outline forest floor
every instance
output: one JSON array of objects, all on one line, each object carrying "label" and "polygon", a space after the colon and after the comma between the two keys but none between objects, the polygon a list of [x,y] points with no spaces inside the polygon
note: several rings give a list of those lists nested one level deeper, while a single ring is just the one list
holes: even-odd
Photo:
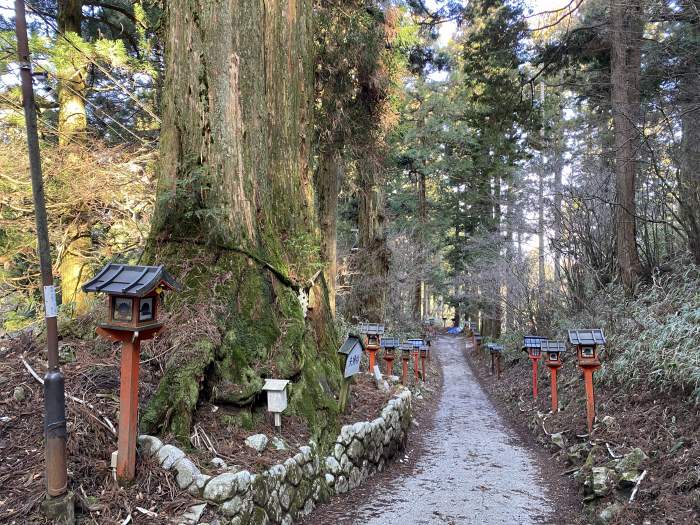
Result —
[{"label": "forest floor", "polygon": [[[524,437],[534,442],[550,455],[550,464],[558,470],[564,482],[573,483],[572,475],[578,470],[588,474],[592,466],[603,466],[638,447],[649,457],[641,467],[648,472],[638,485],[638,490],[633,501],[629,501],[634,486],[621,490],[612,490],[607,496],[595,498],[578,482],[580,517],[576,523],[642,524],[700,524],[700,446],[698,439],[700,416],[697,406],[682,401],[682,397],[667,395],[662,397],[642,389],[629,393],[622,393],[621,389],[596,384],[596,422],[592,439],[587,433],[583,379],[571,357],[559,373],[559,413],[551,414],[549,371],[540,363],[538,400],[532,398],[531,363],[526,357],[512,359],[505,366],[500,380],[490,374],[490,358],[485,350],[475,354],[470,349],[467,353],[472,367],[485,389],[489,391],[499,410]],[[585,446],[593,451],[576,460],[552,442],[552,434],[562,433],[566,447]],[[617,512],[606,522],[601,521],[600,512],[612,505],[617,505]]]},{"label": "forest floor", "polygon": [[[78,523],[103,525],[122,524],[129,515],[132,523],[162,524],[175,522],[196,500],[177,487],[173,474],[160,468],[152,459],[139,457],[137,461],[137,474],[134,484],[120,488],[114,480],[110,464],[111,453],[117,448],[115,430],[118,422],[119,364],[120,353],[118,347],[101,341],[66,337],[60,342],[61,366],[65,379],[67,401],[69,489],[75,493]],[[40,508],[45,493],[43,438],[43,387],[30,371],[42,378],[45,373],[45,351],[33,338],[23,336],[17,339],[0,339],[0,507],[0,524],[47,524]],[[283,416],[282,435],[288,450],[275,450],[270,444],[261,455],[244,445],[245,437],[262,432],[270,438],[278,434],[270,422],[262,402],[243,419],[244,409],[203,403],[197,410],[189,455],[204,473],[214,475],[233,466],[256,473],[295,454],[299,446],[308,444],[309,432],[304,420],[294,416]],[[378,417],[392,393],[379,391],[368,374],[360,374],[351,391],[351,409],[343,418],[343,423],[371,420]],[[140,382],[140,404],[142,408],[156,388],[163,371],[161,359],[147,347],[142,355]],[[228,467],[212,466],[211,459],[216,456],[224,460]],[[171,436],[161,436],[165,442],[171,442]]]}]

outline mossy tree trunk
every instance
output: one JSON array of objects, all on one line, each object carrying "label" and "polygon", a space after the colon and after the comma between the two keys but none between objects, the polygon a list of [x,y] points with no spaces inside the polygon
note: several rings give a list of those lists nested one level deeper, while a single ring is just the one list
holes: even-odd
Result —
[{"label": "mossy tree trunk", "polygon": [[[151,257],[169,267],[186,284],[185,291],[174,297],[171,309],[184,319],[185,326],[174,327],[172,337],[179,343],[157,391],[141,420],[147,431],[171,431],[182,440],[188,437],[196,404],[204,397],[214,402],[244,406],[264,402],[261,390],[265,377],[292,379],[289,411],[307,417],[316,438],[323,444],[334,435],[338,407],[335,398],[341,384],[340,366],[336,354],[338,344],[325,284],[310,168],[310,145],[313,90],[312,1],[214,2],[207,0],[170,0],[166,8],[166,65],[158,199],[152,234]],[[299,296],[308,297],[311,309],[305,310]]]}]

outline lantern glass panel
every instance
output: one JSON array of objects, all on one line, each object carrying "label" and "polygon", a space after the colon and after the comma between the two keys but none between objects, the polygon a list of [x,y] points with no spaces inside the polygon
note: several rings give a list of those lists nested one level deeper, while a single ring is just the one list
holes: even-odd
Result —
[{"label": "lantern glass panel", "polygon": [[154,319],[154,297],[148,297],[140,299],[139,314],[139,321],[149,321]]},{"label": "lantern glass panel", "polygon": [[584,358],[593,358],[595,355],[594,348],[589,346],[585,346],[587,347],[582,347],[581,352],[581,356]]},{"label": "lantern glass panel", "polygon": [[120,322],[132,322],[132,317],[133,299],[129,297],[116,297],[113,299],[113,303],[112,320]]},{"label": "lantern glass panel", "polygon": [[540,349],[536,348],[532,348],[531,351],[531,355],[534,357],[539,357],[540,355]]}]

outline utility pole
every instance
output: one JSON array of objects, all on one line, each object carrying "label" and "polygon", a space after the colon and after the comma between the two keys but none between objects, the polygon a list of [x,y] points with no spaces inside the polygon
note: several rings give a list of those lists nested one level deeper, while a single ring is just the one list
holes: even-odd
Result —
[{"label": "utility pole", "polygon": [[51,520],[61,523],[70,523],[74,522],[73,497],[68,492],[66,456],[66,443],[67,433],[65,413],[64,377],[59,368],[58,347],[57,311],[55,289],[53,283],[52,269],[38,135],[36,110],[32,80],[32,72],[29,48],[24,0],[15,0],[16,32],[23,102],[26,124],[32,188],[34,204],[47,333],[48,366],[44,381],[45,425],[45,457],[47,500],[43,508]]}]

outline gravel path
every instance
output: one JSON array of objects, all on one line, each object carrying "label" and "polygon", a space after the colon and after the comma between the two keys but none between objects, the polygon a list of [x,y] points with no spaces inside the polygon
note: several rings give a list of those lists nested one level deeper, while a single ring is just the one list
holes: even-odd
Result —
[{"label": "gravel path", "polygon": [[400,478],[384,487],[376,487],[371,500],[348,512],[354,523],[366,525],[451,524],[475,524],[484,525],[552,523],[553,506],[548,503],[543,483],[536,467],[536,459],[507,428],[473,375],[463,355],[464,338],[444,337],[438,339],[436,350],[444,367],[444,385],[434,424],[424,437],[425,452],[418,461],[414,475]]}]

